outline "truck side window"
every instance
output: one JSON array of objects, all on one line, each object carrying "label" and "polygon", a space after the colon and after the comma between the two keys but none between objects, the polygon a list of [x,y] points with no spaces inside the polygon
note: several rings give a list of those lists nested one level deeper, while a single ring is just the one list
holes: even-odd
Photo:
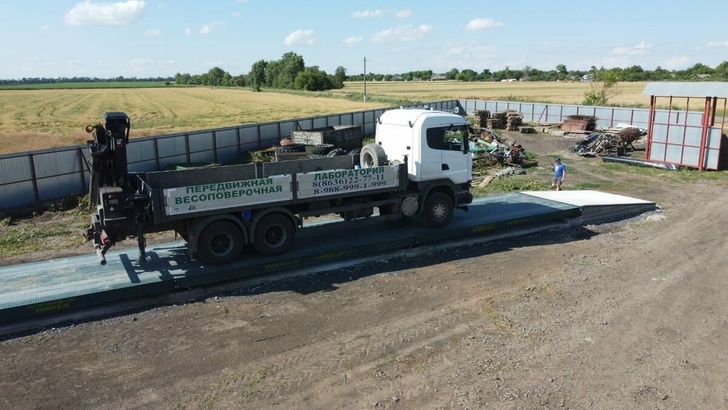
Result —
[{"label": "truck side window", "polygon": [[426,134],[427,140],[427,144],[429,148],[439,150],[444,150],[444,132],[445,128],[439,127],[437,128],[431,128],[427,129]]},{"label": "truck side window", "polygon": [[457,151],[461,150],[464,139],[465,131],[462,127],[437,127],[428,129],[426,134],[428,147],[432,149],[441,150],[453,150]]}]

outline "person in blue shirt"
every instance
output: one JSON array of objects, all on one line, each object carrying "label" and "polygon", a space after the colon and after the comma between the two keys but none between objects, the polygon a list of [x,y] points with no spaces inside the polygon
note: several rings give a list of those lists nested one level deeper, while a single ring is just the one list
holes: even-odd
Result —
[{"label": "person in blue shirt", "polygon": [[561,162],[560,158],[556,158],[556,159],[552,167],[553,169],[552,187],[560,191],[563,182],[565,177],[565,165]]}]

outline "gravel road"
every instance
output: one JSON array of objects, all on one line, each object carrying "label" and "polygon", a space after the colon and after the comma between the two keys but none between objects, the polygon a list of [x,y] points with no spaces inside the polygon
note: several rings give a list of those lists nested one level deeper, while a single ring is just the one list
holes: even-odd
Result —
[{"label": "gravel road", "polygon": [[593,164],[600,159],[580,158],[565,149],[574,141],[543,135],[519,136],[519,143],[542,156],[559,155],[567,166],[566,188],[597,178],[617,181],[617,193],[657,202],[661,209],[629,220],[549,232],[454,250],[437,250],[424,255],[386,259],[246,289],[237,289],[193,303],[152,308],[121,316],[11,338],[0,342],[0,407],[16,409],[61,408],[127,409],[217,409],[242,408],[317,409],[345,408],[468,409],[711,409],[728,408],[728,249],[724,228],[728,223],[726,177],[706,178],[687,183],[670,172],[604,171]]}]

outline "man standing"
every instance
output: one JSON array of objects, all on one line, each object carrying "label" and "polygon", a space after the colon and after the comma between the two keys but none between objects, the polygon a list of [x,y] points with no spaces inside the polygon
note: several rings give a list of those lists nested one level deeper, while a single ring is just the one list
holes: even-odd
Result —
[{"label": "man standing", "polygon": [[553,165],[553,172],[552,187],[560,192],[562,184],[565,177],[565,165],[561,162],[560,158],[556,158],[556,159]]}]

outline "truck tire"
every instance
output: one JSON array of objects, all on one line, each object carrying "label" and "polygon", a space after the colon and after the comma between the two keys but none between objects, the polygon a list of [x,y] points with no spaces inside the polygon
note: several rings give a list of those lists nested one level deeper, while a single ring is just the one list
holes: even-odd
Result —
[{"label": "truck tire", "polygon": [[438,228],[447,225],[453,216],[454,208],[453,200],[446,194],[441,192],[434,192],[429,195],[425,203],[424,214],[426,225],[433,228]]},{"label": "truck tire", "polygon": [[272,213],[263,217],[256,225],[254,235],[254,247],[261,255],[270,256],[281,254],[287,251],[292,245],[295,234],[295,226],[288,216],[278,213]]},{"label": "truck tire", "polygon": [[386,154],[383,148],[377,144],[374,143],[365,145],[361,150],[360,157],[360,164],[362,168],[372,168],[386,165]]},{"label": "truck tire", "polygon": [[325,156],[326,155],[333,149],[334,149],[334,145],[332,144],[318,144],[313,146],[312,150],[312,154],[315,155]]},{"label": "truck tire", "polygon": [[198,239],[198,255],[202,261],[214,264],[223,264],[231,262],[239,258],[243,249],[244,241],[243,235],[238,226],[229,221],[216,221],[204,228]]},{"label": "truck tire", "polygon": [[361,149],[362,148],[356,148],[350,151],[349,151],[347,155],[351,155],[354,160],[354,164],[356,165],[360,165]]},{"label": "truck tire", "polygon": [[327,156],[329,157],[333,157],[346,155],[346,151],[344,149],[340,148],[336,148],[328,152]]}]

